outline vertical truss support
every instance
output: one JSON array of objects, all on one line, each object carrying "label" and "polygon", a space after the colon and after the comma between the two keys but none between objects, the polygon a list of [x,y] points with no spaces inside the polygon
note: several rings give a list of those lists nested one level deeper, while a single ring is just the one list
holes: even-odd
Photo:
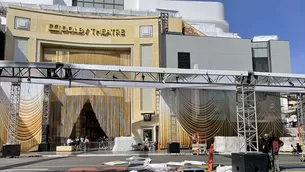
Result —
[{"label": "vertical truss support", "polygon": [[169,14],[167,13],[163,13],[163,12],[159,15],[161,15],[160,18],[161,18],[162,32],[164,33],[168,33],[168,20]]},{"label": "vertical truss support", "polygon": [[7,144],[17,144],[17,140],[18,124],[19,111],[20,103],[20,97],[21,87],[21,83],[17,82],[19,83],[11,83],[10,98],[9,112],[8,119],[8,130],[7,137],[8,139]]},{"label": "vertical truss support", "polygon": [[41,142],[44,143],[48,143],[48,139],[49,123],[49,113],[50,99],[51,85],[44,85],[44,91],[43,108],[42,125],[42,138]]},{"label": "vertical truss support", "polygon": [[177,93],[176,89],[170,89],[170,103],[171,101],[170,110],[170,142],[177,142],[177,117],[176,115],[177,111],[176,112],[177,105],[177,101],[176,103],[177,97]]},{"label": "vertical truss support", "polygon": [[156,98],[155,106],[156,104],[155,111],[155,122],[158,126],[159,124],[159,120],[160,116],[159,118],[160,112],[160,104],[161,94],[161,90],[156,89],[155,92],[155,100]]},{"label": "vertical truss support", "polygon": [[249,85],[241,85],[237,86],[236,94],[237,114],[237,121],[238,137],[245,139],[241,146],[241,150],[258,151],[259,151],[258,146],[258,131],[257,122],[256,103],[255,86]]},{"label": "vertical truss support", "polygon": [[301,131],[301,133],[299,133],[299,141],[303,143],[304,145],[305,139],[305,114],[304,116],[305,108],[305,95],[301,93],[296,97],[298,97],[297,108],[297,114],[298,126],[300,127]]}]

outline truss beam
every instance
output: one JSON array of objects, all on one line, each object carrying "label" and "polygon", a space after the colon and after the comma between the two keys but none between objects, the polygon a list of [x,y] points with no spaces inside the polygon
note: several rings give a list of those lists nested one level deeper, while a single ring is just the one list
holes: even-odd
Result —
[{"label": "truss beam", "polygon": [[10,98],[10,102],[8,120],[8,131],[7,136],[8,140],[7,144],[17,144],[17,137],[19,113],[20,99],[21,84],[19,83],[12,83],[11,85]]},{"label": "truss beam", "polygon": [[[232,90],[236,90],[236,85],[241,84],[246,84],[255,85],[255,91],[272,92],[293,92],[297,93],[301,92],[305,92],[305,75],[299,74],[289,74],[271,73],[240,71],[208,70],[188,69],[154,68],[122,66],[98,65],[66,64],[67,63],[42,63],[20,62],[2,61],[0,64],[0,82],[17,82],[20,80],[27,83],[60,85],[73,86],[90,86],[113,87],[120,87],[157,88],[161,89],[168,88],[186,88]],[[251,78],[249,83],[249,80],[244,78]]]},{"label": "truss beam", "polygon": [[257,122],[256,103],[255,88],[251,85],[240,85],[236,87],[236,91],[237,117],[237,122],[238,136],[239,138],[243,138],[244,142],[242,142],[241,149],[242,150],[256,151],[258,152],[259,151],[258,146],[258,131]]}]

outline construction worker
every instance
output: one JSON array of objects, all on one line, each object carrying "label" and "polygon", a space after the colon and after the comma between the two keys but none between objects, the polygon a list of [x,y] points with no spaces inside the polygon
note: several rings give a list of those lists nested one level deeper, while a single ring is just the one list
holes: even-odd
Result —
[{"label": "construction worker", "polygon": [[271,163],[271,171],[274,172],[280,172],[279,161],[279,154],[280,146],[281,148],[284,144],[279,138],[275,136],[273,132],[270,132],[268,141],[267,145],[269,150],[269,156]]}]

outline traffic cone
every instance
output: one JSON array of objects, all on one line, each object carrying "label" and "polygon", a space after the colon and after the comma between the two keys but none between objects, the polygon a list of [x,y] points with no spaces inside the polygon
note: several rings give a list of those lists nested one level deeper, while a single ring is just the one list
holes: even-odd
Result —
[{"label": "traffic cone", "polygon": [[208,161],[208,171],[211,172],[213,168],[213,155],[214,147],[212,143],[209,150]]}]

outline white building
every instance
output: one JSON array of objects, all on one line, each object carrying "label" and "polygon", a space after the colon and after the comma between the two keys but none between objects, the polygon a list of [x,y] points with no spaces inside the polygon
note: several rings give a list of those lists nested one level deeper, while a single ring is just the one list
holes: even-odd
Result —
[{"label": "white building", "polygon": [[0,0],[0,6],[5,7],[11,4],[19,3],[30,4],[58,5],[69,6],[74,6],[90,8],[96,8],[113,9],[131,11],[151,11],[149,12],[167,11],[180,15],[183,19],[185,21],[203,33],[208,36],[221,37],[226,37],[241,38],[235,33],[229,33],[229,24],[225,21],[224,16],[224,7],[222,3],[216,2],[191,1],[169,0]]}]

